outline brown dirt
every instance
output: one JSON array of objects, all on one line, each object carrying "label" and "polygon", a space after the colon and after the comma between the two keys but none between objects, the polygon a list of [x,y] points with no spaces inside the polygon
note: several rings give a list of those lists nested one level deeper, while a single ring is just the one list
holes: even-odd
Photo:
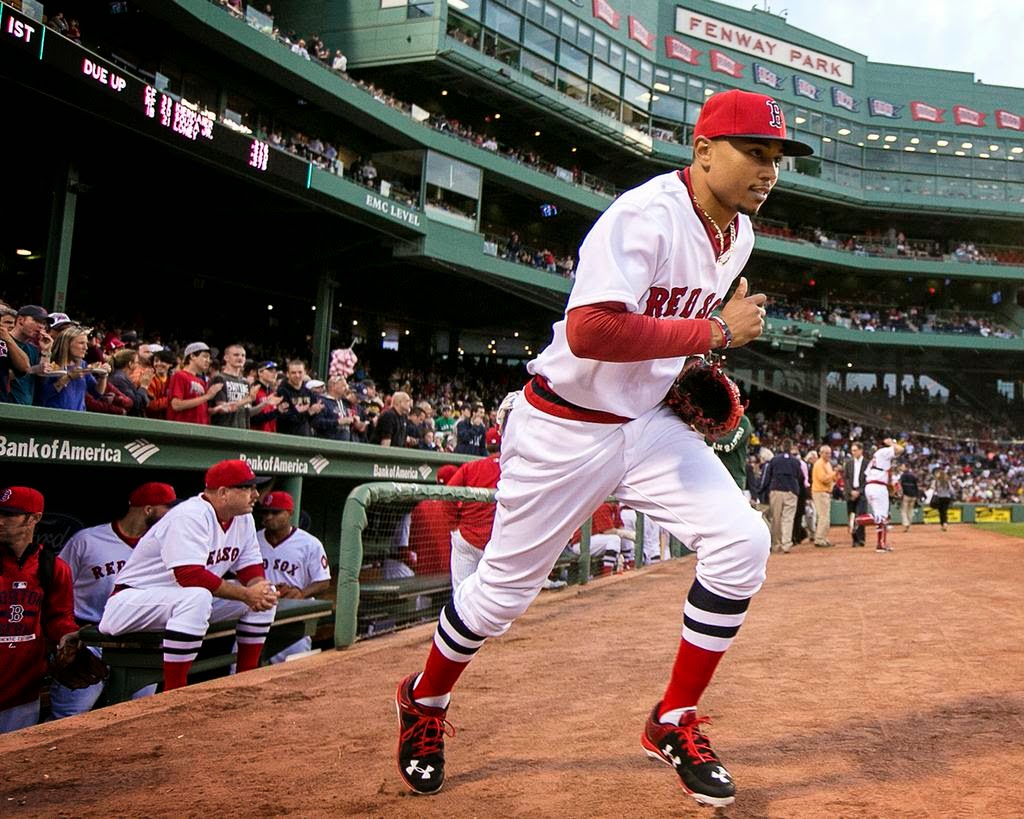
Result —
[{"label": "brown dirt", "polygon": [[[395,721],[392,692],[399,678],[420,665],[433,630],[428,625],[293,664],[217,681],[0,737],[0,814],[7,816],[120,816],[619,817],[712,814],[682,794],[670,769],[645,758],[637,741],[647,711],[660,694],[678,641],[682,601],[693,571],[692,558],[571,590],[546,593],[506,637],[487,645],[463,679],[450,714],[459,735],[448,744],[448,783],[434,798],[409,795],[394,770]],[[892,555],[866,549],[797,547],[791,555],[772,555],[767,583],[701,705],[715,720],[709,735],[739,783],[737,803],[718,812],[722,817],[1004,817],[1024,815],[1024,649],[1024,541],[958,526],[945,533],[918,525],[911,534],[895,533]],[[845,533],[835,528],[832,539],[846,543]]]}]

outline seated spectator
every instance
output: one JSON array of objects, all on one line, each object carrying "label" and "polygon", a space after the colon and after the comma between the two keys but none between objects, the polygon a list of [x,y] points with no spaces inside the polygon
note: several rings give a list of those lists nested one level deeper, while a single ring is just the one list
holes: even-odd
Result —
[{"label": "seated spectator", "polygon": [[334,70],[343,74],[347,73],[347,58],[340,49],[336,49],[332,60],[331,67]]},{"label": "seated spectator", "polygon": [[169,405],[166,419],[204,425],[210,425],[208,404],[223,388],[223,384],[215,384],[207,386],[207,382],[199,377],[209,371],[211,360],[210,348],[204,342],[193,342],[184,349],[182,367],[172,374],[168,388]]},{"label": "seated spectator", "polygon": [[323,404],[317,401],[315,395],[306,385],[306,376],[305,363],[301,360],[296,359],[288,361],[286,381],[279,386],[277,393],[282,399],[278,406],[277,431],[286,434],[308,437],[312,434],[311,420],[323,410]]},{"label": "seated spectator", "polygon": [[91,390],[98,399],[107,389],[107,373],[104,367],[91,369],[84,359],[88,343],[88,329],[77,325],[70,325],[61,335],[53,351],[54,374],[42,378],[37,397],[40,406],[82,412],[86,411],[86,393]]},{"label": "seated spectator", "polygon": [[169,351],[163,349],[153,355],[152,368],[153,372],[147,390],[149,401],[146,408],[146,417],[165,420],[169,406],[169,397],[167,393],[170,369],[176,364],[176,357]]},{"label": "seated spectator", "polygon": [[116,352],[111,358],[112,371],[110,377],[111,384],[122,393],[132,400],[132,405],[127,414],[131,416],[143,417],[149,400],[148,387],[153,375],[153,369],[142,369],[138,363],[138,354],[134,349],[124,348]]}]

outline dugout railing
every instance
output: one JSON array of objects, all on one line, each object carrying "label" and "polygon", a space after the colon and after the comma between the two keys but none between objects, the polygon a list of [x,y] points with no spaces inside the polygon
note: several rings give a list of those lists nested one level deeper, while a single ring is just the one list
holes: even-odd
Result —
[{"label": "dugout railing", "polygon": [[[494,503],[494,490],[475,488],[388,482],[360,484],[351,491],[343,508],[338,561],[334,641],[337,648],[350,646],[357,640],[406,626],[435,619],[452,592],[449,570],[416,572],[399,558],[402,550],[416,544],[423,533],[414,531],[413,508],[422,501],[438,501],[452,504],[462,501]],[[582,526],[579,555],[564,552],[555,565],[569,584],[587,584],[595,572],[590,546],[590,520]],[[638,567],[644,565],[644,517],[637,513],[635,530],[635,560]],[[675,538],[669,538],[666,557],[679,557],[687,551]]]}]

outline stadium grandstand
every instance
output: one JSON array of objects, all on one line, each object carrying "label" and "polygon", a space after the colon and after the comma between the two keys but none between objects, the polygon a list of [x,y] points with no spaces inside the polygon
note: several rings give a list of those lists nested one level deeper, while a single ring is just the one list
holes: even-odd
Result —
[{"label": "stadium grandstand", "polygon": [[[78,412],[0,402],[0,461],[19,481],[47,492],[46,541],[56,549],[77,529],[113,518],[130,488],[145,480],[171,480],[182,497],[199,488],[203,469],[221,458],[244,457],[301,501],[337,572],[341,549],[341,500],[358,484],[386,478],[435,488],[438,467],[467,460],[452,427],[462,412],[482,408],[486,428],[505,393],[523,386],[527,362],[546,345],[572,285],[581,238],[618,193],[690,161],[692,130],[706,96],[731,87],[774,94],[795,137],[814,146],[814,156],[786,159],[776,190],[754,223],[758,241],[745,275],[770,297],[766,333],[724,361],[747,395],[764,444],[799,429],[801,446],[896,434],[935,454],[998,473],[1000,489],[963,498],[1024,506],[1020,457],[1024,412],[1024,89],[984,85],[962,72],[884,64],[788,24],[783,16],[700,0],[351,0],[340,2],[209,0],[47,1],[11,0],[0,5],[0,82],[9,120],[2,139],[8,205],[0,225],[0,298],[13,312],[36,304],[90,328],[97,361],[144,344],[179,357],[194,341],[209,346],[216,366],[229,345],[242,344],[251,365],[302,360],[312,380],[344,373],[358,424],[372,423],[396,391],[429,403],[431,442],[382,449],[369,434],[310,436],[167,421],[97,395],[113,412]],[[411,609],[435,611],[437,589],[425,586],[409,596]],[[358,622],[360,637],[390,625],[383,619]],[[385,537],[366,553],[393,560]]]}]

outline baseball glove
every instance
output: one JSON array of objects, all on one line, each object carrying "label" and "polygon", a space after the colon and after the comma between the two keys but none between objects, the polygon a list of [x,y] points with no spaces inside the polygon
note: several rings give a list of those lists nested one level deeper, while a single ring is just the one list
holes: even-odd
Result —
[{"label": "baseball glove", "polygon": [[696,431],[708,438],[717,438],[735,429],[738,425],[746,407],[741,401],[738,387],[722,370],[718,363],[699,358],[698,363],[686,367],[674,382],[665,398],[666,405]]},{"label": "baseball glove", "polygon": [[62,685],[70,689],[79,689],[91,686],[106,679],[109,673],[108,669],[101,659],[94,654],[85,646],[81,645],[70,659],[63,661],[58,658],[52,669],[52,677]]}]

